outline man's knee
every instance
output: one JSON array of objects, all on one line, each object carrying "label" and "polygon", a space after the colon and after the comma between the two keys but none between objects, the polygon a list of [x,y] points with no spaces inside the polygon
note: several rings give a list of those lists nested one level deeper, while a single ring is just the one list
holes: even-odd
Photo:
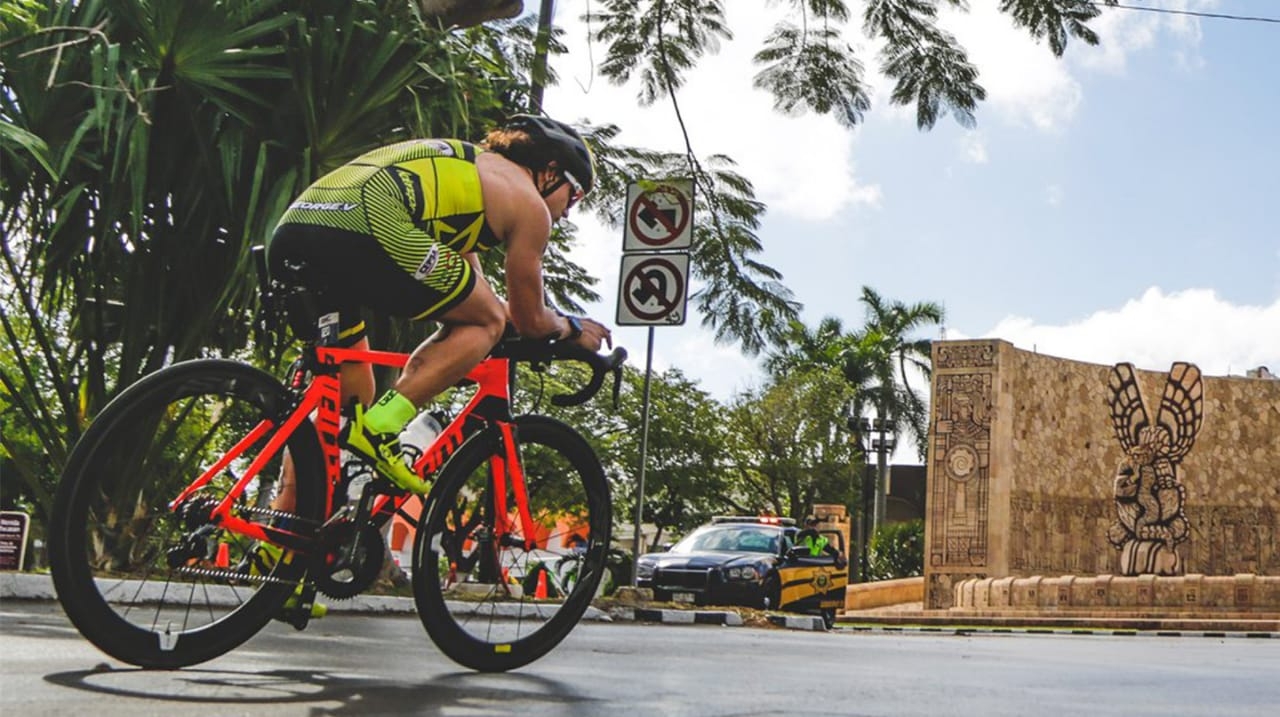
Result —
[{"label": "man's knee", "polygon": [[496,344],[502,337],[506,329],[507,319],[505,308],[501,303],[496,301],[492,303],[491,310],[485,312],[484,316],[483,327],[486,331],[491,345]]},{"label": "man's knee", "polygon": [[500,340],[505,331],[507,321],[506,312],[503,304],[494,297],[486,301],[479,301],[470,307],[463,321],[454,325],[469,325],[475,327],[483,332],[489,345],[494,345]]}]

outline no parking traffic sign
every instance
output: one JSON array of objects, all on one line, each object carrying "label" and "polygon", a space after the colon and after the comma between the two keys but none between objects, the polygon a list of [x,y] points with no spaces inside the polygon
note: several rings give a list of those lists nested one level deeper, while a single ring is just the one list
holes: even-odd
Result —
[{"label": "no parking traffic sign", "polygon": [[672,326],[684,324],[687,300],[687,278],[689,257],[686,252],[668,253],[628,254],[623,255],[617,316],[617,324],[623,326],[664,325]]},{"label": "no parking traffic sign", "polygon": [[667,250],[686,249],[691,247],[693,202],[693,180],[682,179],[651,183],[632,183],[628,186],[626,219],[624,229],[624,252],[654,250]]}]

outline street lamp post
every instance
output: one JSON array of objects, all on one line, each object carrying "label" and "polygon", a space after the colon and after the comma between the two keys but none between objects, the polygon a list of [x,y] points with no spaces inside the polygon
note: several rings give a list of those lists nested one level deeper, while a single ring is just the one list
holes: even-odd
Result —
[{"label": "street lamp post", "polygon": [[[861,432],[864,444],[869,444],[868,448],[876,454],[876,501],[872,505],[872,536],[884,523],[888,505],[887,489],[888,479],[888,459],[897,445],[896,428],[892,420],[881,417],[869,420],[864,417]],[[877,438],[869,438],[875,434]]]},{"label": "street lamp post", "polygon": [[888,459],[896,446],[896,438],[889,432],[893,430],[892,422],[876,419],[875,424],[880,436],[872,441],[872,447],[877,456],[877,467],[875,499],[873,522],[873,533],[883,525],[887,516],[887,485]]},{"label": "street lamp post", "polygon": [[[861,554],[860,580],[866,580],[868,567],[868,546],[877,529],[884,523],[887,515],[887,489],[888,459],[896,446],[896,425],[891,419],[858,417],[850,413],[846,423],[854,435],[864,456],[869,458],[873,452],[876,456],[876,470],[870,486],[868,484],[866,467],[864,463],[862,474],[862,505],[857,523],[857,538]],[[871,501],[867,500],[867,493],[871,493]]]}]

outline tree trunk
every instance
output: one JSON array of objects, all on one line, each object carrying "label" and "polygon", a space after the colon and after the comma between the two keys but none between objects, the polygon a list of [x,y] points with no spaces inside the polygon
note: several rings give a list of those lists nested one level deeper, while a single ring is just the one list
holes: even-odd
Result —
[{"label": "tree trunk", "polygon": [[428,17],[439,19],[442,25],[446,27],[454,26],[467,27],[478,25],[488,21],[516,17],[523,11],[523,0],[418,0],[418,4],[424,15]]}]

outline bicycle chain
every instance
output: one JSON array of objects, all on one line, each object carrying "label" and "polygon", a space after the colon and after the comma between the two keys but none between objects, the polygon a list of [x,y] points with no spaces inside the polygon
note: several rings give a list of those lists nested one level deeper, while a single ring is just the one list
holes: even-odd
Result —
[{"label": "bicycle chain", "polygon": [[305,524],[313,526],[319,525],[319,521],[303,518],[296,514],[269,508],[265,508],[253,506],[242,506],[237,509],[240,514],[296,521],[301,524]]},{"label": "bicycle chain", "polygon": [[298,579],[290,580],[282,579],[267,575],[259,575],[243,573],[230,570],[205,568],[188,566],[182,566],[173,570],[177,573],[186,576],[231,581],[266,583],[289,585],[298,585]]}]

